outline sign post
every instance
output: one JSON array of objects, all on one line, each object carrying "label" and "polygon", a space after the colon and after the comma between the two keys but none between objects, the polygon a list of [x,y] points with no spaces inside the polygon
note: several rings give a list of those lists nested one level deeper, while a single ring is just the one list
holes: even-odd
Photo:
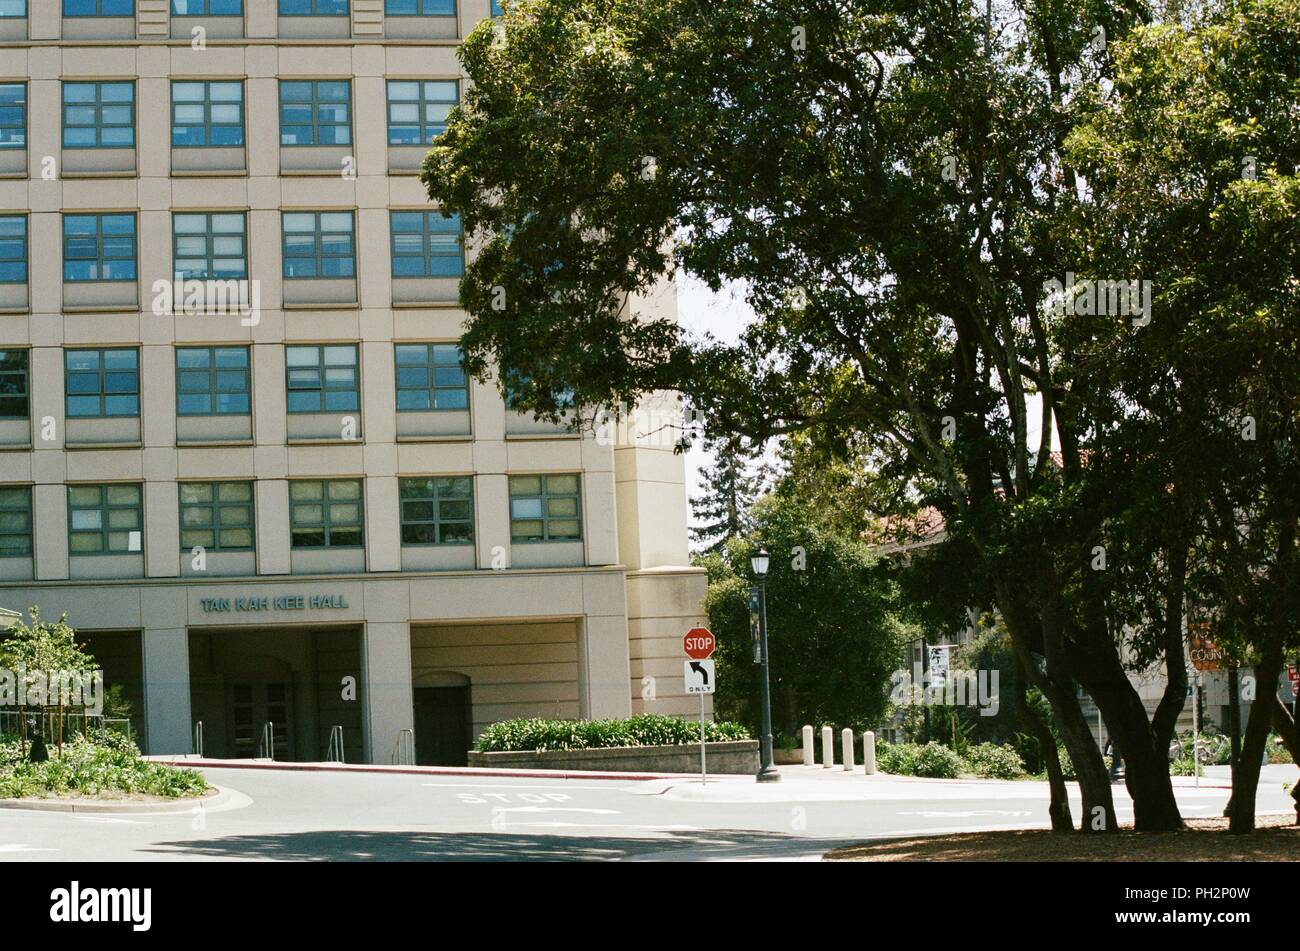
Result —
[{"label": "sign post", "polygon": [[688,658],[684,663],[684,687],[687,694],[695,693],[699,695],[700,701],[699,733],[700,737],[701,777],[702,786],[707,783],[704,696],[715,692],[716,680],[716,666],[711,657],[716,645],[714,637],[706,628],[693,628],[683,637],[683,646]]}]

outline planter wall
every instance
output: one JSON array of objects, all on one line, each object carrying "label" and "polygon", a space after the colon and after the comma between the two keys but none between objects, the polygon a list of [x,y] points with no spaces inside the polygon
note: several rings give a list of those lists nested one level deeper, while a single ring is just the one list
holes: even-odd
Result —
[{"label": "planter wall", "polygon": [[[563,751],[526,752],[468,752],[468,765],[472,767],[674,773],[698,773],[700,762],[699,744],[601,748]],[[709,773],[724,774],[756,774],[759,767],[759,744],[757,740],[706,743],[707,767]]]}]

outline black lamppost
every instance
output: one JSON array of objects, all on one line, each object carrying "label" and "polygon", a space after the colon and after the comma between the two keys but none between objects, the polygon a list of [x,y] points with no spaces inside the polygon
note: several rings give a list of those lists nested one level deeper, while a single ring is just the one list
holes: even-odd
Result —
[{"label": "black lamppost", "polygon": [[756,777],[758,782],[774,782],[780,780],[780,774],[773,764],[773,745],[770,688],[768,670],[769,664],[765,606],[765,581],[771,558],[765,549],[761,548],[750,559],[752,572],[759,585],[758,604],[759,649],[757,659],[761,667],[761,704],[760,769]]}]

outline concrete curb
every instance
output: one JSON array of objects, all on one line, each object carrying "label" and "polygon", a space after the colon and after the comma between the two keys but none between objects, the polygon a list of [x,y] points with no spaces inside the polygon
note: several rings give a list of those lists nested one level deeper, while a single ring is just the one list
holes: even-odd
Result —
[{"label": "concrete curb", "polygon": [[261,762],[246,760],[216,760],[189,758],[147,757],[152,761],[174,766],[201,769],[252,769],[315,772],[342,772],[403,775],[595,780],[628,781],[679,780],[688,779],[694,774],[640,773],[605,771],[451,767],[390,766],[363,764]]},{"label": "concrete curb", "polygon": [[0,809],[72,813],[127,814],[149,813],[158,814],[183,814],[191,812],[195,806],[200,805],[205,809],[224,805],[233,798],[231,791],[223,787],[215,787],[214,791],[204,796],[180,800],[165,800],[153,802],[120,802],[89,800],[19,799],[0,799]]}]

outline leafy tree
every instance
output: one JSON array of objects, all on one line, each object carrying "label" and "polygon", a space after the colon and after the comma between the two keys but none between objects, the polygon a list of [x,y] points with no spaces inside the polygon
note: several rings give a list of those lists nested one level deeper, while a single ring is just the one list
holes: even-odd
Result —
[{"label": "leafy tree", "polygon": [[[1199,493],[1171,477],[1185,458],[1171,435],[1169,338],[1183,334],[1177,280],[1156,284],[1151,323],[1112,307],[1044,307],[1045,287],[1069,273],[1130,277],[1130,260],[1098,253],[1107,235],[1087,226],[1092,206],[1108,207],[1116,178],[1079,176],[1087,156],[1065,145],[1073,130],[1129,106],[1125,93],[1108,102],[1097,92],[1115,81],[1115,60],[1182,17],[1232,21],[1267,6],[1232,62],[1284,63],[1296,3],[1208,4],[1206,15],[1139,1],[1017,0],[980,9],[933,0],[767,0],[734,5],[677,0],[522,0],[507,13],[502,36],[480,27],[460,49],[472,85],[423,167],[430,196],[486,241],[460,286],[469,319],[463,341],[472,373],[514,367],[534,383],[524,402],[542,415],[559,411],[549,393],[571,391],[578,408],[633,402],[647,391],[682,389],[718,430],[758,441],[801,430],[833,452],[851,444],[912,500],[942,513],[950,542],[973,553],[977,586],[991,593],[1024,676],[1048,701],[1082,789],[1085,830],[1117,829],[1107,770],[1076,698],[1079,684],[1095,699],[1125,754],[1137,828],[1152,831],[1181,825],[1161,741],[1183,705],[1181,619]],[[713,287],[743,281],[757,318],[735,344],[694,337],[637,306],[659,279],[681,268]],[[1136,646],[1149,659],[1164,658],[1171,682],[1152,722],[1126,674]],[[1223,273],[1242,266],[1239,247],[1210,242],[1201,251]],[[1233,82],[1194,41],[1182,51],[1193,69]],[[1231,370],[1201,353],[1203,375],[1224,378]],[[1262,212],[1251,192],[1236,206],[1246,218]],[[1145,208],[1166,196],[1140,178]],[[1294,85],[1282,85],[1280,120],[1295,101]],[[1255,285],[1243,285],[1237,303],[1252,303]]]},{"label": "leafy tree", "polygon": [[29,608],[30,624],[18,618],[10,624],[4,637],[0,642],[0,665],[10,670],[16,670],[20,664],[29,671],[88,671],[96,669],[96,661],[76,642],[76,632],[66,621],[66,615],[53,623],[43,620],[36,605]]},{"label": "leafy tree", "polygon": [[701,523],[691,528],[692,539],[703,545],[706,552],[719,552],[728,541],[747,532],[751,525],[750,510],[762,489],[766,474],[766,468],[755,464],[753,451],[744,449],[736,439],[705,439],[705,448],[714,454],[714,464],[703,469],[704,493],[691,501],[693,516]]},{"label": "leafy tree", "polygon": [[771,555],[766,594],[774,730],[796,737],[803,724],[834,724],[859,730],[873,727],[886,711],[891,675],[900,666],[904,646],[916,633],[901,622],[895,612],[896,589],[889,562],[874,555],[862,540],[827,531],[808,508],[783,497],[767,496],[754,505],[754,532],[729,542],[722,553],[709,557],[710,585],[705,607],[718,641],[719,692],[715,700],[719,713],[758,730],[758,667],[754,662],[748,603],[750,554],[764,546]]}]

